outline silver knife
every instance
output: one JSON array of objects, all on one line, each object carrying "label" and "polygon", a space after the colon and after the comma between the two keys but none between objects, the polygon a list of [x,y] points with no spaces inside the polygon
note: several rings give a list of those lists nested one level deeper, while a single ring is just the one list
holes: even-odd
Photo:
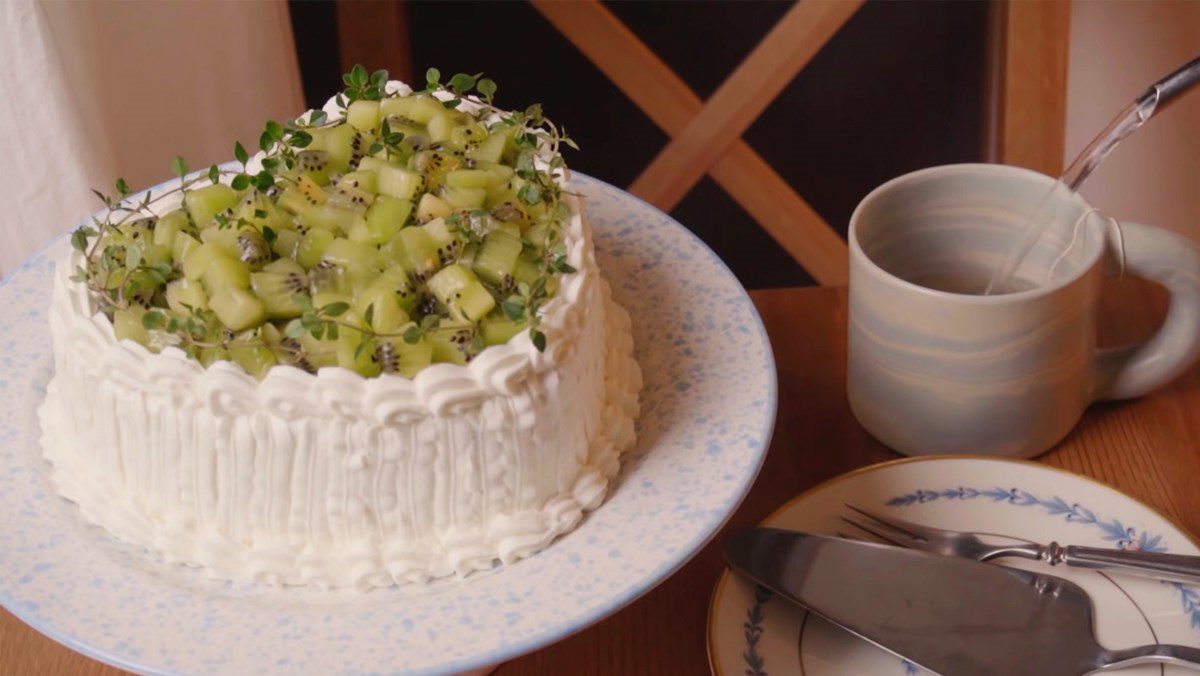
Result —
[{"label": "silver knife", "polygon": [[1093,604],[1083,588],[1062,578],[901,548],[767,528],[753,528],[737,532],[726,541],[725,556],[732,568],[762,585],[876,645],[944,676],[988,674],[1054,676],[1071,676],[1147,663],[1166,663],[1200,670],[1200,649],[1176,645],[1150,645],[1118,650],[1104,649],[1093,635]]}]

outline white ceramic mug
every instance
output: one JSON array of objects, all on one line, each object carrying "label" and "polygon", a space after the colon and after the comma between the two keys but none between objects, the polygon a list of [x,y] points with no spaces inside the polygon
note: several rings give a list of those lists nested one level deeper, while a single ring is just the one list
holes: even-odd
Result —
[{"label": "white ceramic mug", "polygon": [[[1024,223],[1055,186],[1055,179],[1027,170],[1006,166],[973,164],[937,167],[901,176],[875,189],[858,206],[849,223],[850,289],[848,396],[859,423],[883,443],[904,454],[977,453],[1027,457],[1046,451],[1066,435],[1091,402],[1136,397],[1180,375],[1200,353],[1200,249],[1187,239],[1164,230],[1130,223],[1108,224],[1079,196],[1063,190],[1053,192],[1054,222],[1015,273],[1021,291],[999,295],[978,295],[1006,256]],[[1096,346],[1096,315],[1103,276],[1119,271],[1161,283],[1171,295],[1167,320],[1155,336],[1141,345],[1103,351]]]}]

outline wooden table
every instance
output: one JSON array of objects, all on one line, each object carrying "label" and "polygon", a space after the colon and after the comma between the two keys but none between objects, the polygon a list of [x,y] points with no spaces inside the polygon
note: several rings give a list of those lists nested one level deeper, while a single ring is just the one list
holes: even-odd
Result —
[{"label": "wooden table", "polygon": [[[854,468],[899,457],[874,440],[856,423],[844,399],[846,291],[838,288],[804,288],[751,293],[772,339],[779,372],[779,417],[772,445],[758,480],[723,532],[684,568],[641,599],[610,618],[555,645],[501,666],[497,673],[503,676],[523,674],[702,674],[708,672],[705,639],[710,594],[723,566],[717,543],[729,529],[756,523],[803,489]],[[1066,440],[1041,458],[1042,462],[1097,478],[1162,511],[1192,533],[1200,533],[1200,369],[1194,369],[1176,383],[1138,401],[1095,406]],[[6,612],[0,615],[0,674],[114,674],[119,672],[75,653],[28,628]],[[1102,335],[1112,342],[1142,337],[1152,329],[1164,309],[1162,296],[1135,285],[1116,289],[1105,300],[1111,306],[1124,308],[1124,313],[1102,316]]]}]

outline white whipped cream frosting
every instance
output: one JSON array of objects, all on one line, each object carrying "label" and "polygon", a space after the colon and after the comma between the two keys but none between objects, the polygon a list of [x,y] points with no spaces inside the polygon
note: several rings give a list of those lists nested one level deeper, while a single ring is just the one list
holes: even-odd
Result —
[{"label": "white whipped cream frosting", "polygon": [[39,412],[45,449],[59,493],[78,504],[85,518],[124,540],[160,553],[169,561],[204,567],[212,577],[287,585],[370,588],[467,573],[535,554],[602,502],[623,452],[632,447],[642,375],[633,358],[629,316],[614,301],[597,268],[581,204],[568,196],[572,217],[564,230],[568,260],[578,271],[563,277],[559,293],[542,308],[547,350],[540,353],[524,331],[504,345],[489,347],[467,365],[435,364],[411,379],[386,374],[370,380],[343,368],[328,367],[313,375],[291,366],[275,366],[260,383],[229,361],[205,368],[172,346],[155,355],[133,341],[116,341],[110,321],[93,308],[84,285],[68,280],[80,258],[74,251],[58,265],[49,316],[56,371]]}]

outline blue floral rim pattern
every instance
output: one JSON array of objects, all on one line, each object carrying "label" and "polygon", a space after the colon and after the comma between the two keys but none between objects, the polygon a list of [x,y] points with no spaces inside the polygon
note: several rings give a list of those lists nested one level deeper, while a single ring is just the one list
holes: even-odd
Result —
[{"label": "blue floral rim pattern", "polygon": [[742,655],[747,667],[744,676],[767,676],[764,666],[764,658],[759,650],[758,644],[764,631],[762,625],[764,617],[763,606],[772,596],[772,592],[761,585],[755,587],[754,602],[747,611],[746,619],[742,626],[746,643],[746,649]]}]

